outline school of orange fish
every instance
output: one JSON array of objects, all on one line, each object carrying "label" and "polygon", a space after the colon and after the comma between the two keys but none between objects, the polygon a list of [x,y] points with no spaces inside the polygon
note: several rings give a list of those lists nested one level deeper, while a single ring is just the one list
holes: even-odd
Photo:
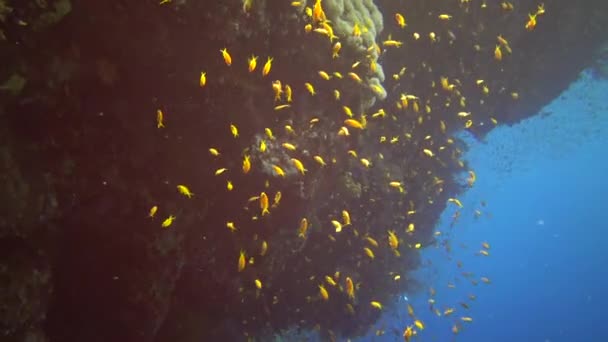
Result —
[{"label": "school of orange fish", "polygon": [[[473,187],[477,175],[460,158],[463,152],[450,134],[485,124],[498,125],[497,119],[468,111],[467,100],[506,94],[515,102],[519,99],[519,92],[505,89],[493,92],[486,80],[469,75],[475,84],[466,85],[455,75],[439,75],[418,94],[399,85],[401,80],[417,78],[413,70],[432,71],[432,67],[421,60],[418,66],[404,65],[390,74],[387,100],[378,102],[367,112],[350,96],[351,104],[342,95],[346,88],[358,87],[362,93],[381,94],[383,89],[365,81],[378,67],[373,58],[347,60],[354,54],[342,51],[344,37],[337,36],[324,11],[322,0],[291,2],[291,9],[304,23],[302,30],[310,37],[322,37],[331,65],[325,65],[300,84],[284,79],[273,79],[273,63],[288,63],[272,56],[233,56],[229,45],[217,52],[217,63],[196,75],[202,93],[215,82],[214,75],[227,68],[239,68],[266,85],[268,96],[273,98],[274,106],[266,110],[274,115],[263,130],[245,134],[252,139],[242,139],[241,130],[251,130],[238,124],[236,117],[225,123],[225,134],[241,151],[239,158],[223,152],[234,148],[224,145],[207,146],[211,181],[223,183],[226,191],[234,194],[234,207],[226,212],[244,211],[245,215],[225,217],[225,233],[233,237],[239,251],[234,254],[234,274],[243,278],[236,295],[255,299],[266,298],[274,305],[280,305],[281,289],[267,283],[262,267],[274,247],[262,235],[249,229],[250,223],[267,220],[280,211],[294,212],[294,208],[283,208],[283,187],[293,189],[293,184],[308,186],[328,169],[341,171],[374,172],[375,181],[360,191],[378,196],[389,192],[390,198],[370,197],[360,203],[372,203],[373,209],[387,201],[386,207],[399,211],[390,217],[389,226],[376,227],[368,226],[377,211],[362,206],[330,208],[327,215],[292,217],[292,224],[281,228],[292,240],[293,254],[301,253],[313,234],[345,247],[336,250],[355,254],[343,260],[351,264],[339,268],[340,260],[332,260],[333,272],[326,274],[302,273],[305,282],[293,280],[307,305],[344,305],[337,311],[349,316],[360,310],[384,310],[384,303],[374,296],[374,290],[389,282],[400,283],[406,276],[399,269],[371,278],[361,276],[372,272],[379,262],[392,266],[399,264],[422,248],[441,238],[441,231],[435,231],[431,240],[418,236],[418,217],[444,190],[445,177],[450,177],[450,169],[459,169],[467,174],[464,186]],[[437,31],[418,32],[408,24],[407,7],[400,13],[393,13],[385,24],[384,40],[366,48],[389,60],[394,49],[414,49],[419,41],[440,46],[452,44],[450,25],[473,12],[472,8],[496,7],[506,15],[515,9],[509,1],[496,2],[457,0],[459,12],[445,13],[429,13],[427,20],[436,22]],[[473,44],[472,49],[487,55],[499,67],[513,52],[506,35],[500,33],[491,47]],[[337,141],[344,146],[344,155],[328,155],[311,149],[307,139],[318,139],[319,134],[327,141]],[[162,204],[154,203],[148,214],[153,221],[163,212],[159,225],[164,229],[179,229],[179,214],[164,213]],[[413,306],[407,304],[410,322],[404,322],[402,337],[409,342],[425,325],[415,314]],[[332,106],[332,117],[296,111],[294,104],[296,100],[313,102],[320,106]],[[539,4],[526,18],[511,18],[522,21],[521,30],[526,33],[534,30],[545,11],[543,4]],[[451,317],[461,311],[453,307],[437,308],[434,298],[435,290],[431,288],[429,302],[432,311],[439,317]],[[404,158],[418,166],[410,170],[384,169],[385,159]],[[156,129],[165,130],[170,126],[172,114],[159,108],[156,113]],[[243,194],[235,180],[249,174],[257,192]],[[185,182],[174,185],[178,194],[189,200],[200,194]],[[452,331],[456,335],[472,318],[463,311],[452,323]],[[398,153],[402,146],[415,147],[419,152],[417,156],[403,157]],[[464,205],[456,198],[448,198],[447,203],[456,206],[455,223]],[[242,5],[243,15],[248,15],[256,5],[255,0],[245,0]],[[354,23],[351,34],[356,37],[366,30],[366,23]],[[490,244],[483,241],[478,255],[489,256]],[[302,255],[306,262],[323,263],[313,255]],[[417,198],[412,195],[423,190],[427,198]],[[413,179],[424,188],[413,190]],[[491,284],[490,279],[481,276],[480,282]],[[323,325],[320,319],[312,325],[319,329]],[[479,281],[464,272],[474,285]],[[265,61],[260,72],[257,60]],[[480,210],[474,210],[475,217],[482,215]],[[375,222],[385,222],[386,218],[378,218]],[[460,304],[465,311],[469,304]]]}]

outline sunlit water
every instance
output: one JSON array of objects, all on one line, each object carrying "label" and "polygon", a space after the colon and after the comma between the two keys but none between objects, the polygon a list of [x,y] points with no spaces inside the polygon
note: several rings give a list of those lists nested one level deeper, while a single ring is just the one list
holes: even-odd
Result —
[{"label": "sunlit water", "polygon": [[[603,291],[607,276],[608,253],[604,247],[608,224],[608,179],[608,124],[608,81],[595,79],[586,71],[577,82],[542,110],[541,114],[511,127],[499,127],[486,137],[484,144],[468,139],[472,146],[466,157],[477,174],[477,184],[460,198],[464,206],[460,220],[450,229],[455,207],[449,206],[436,230],[451,235],[452,251],[449,255],[443,247],[429,247],[424,251],[425,265],[415,276],[437,290],[435,307],[442,312],[450,306],[456,310],[450,317],[438,317],[430,310],[428,289],[396,299],[396,311],[388,311],[362,340],[390,341],[399,338],[404,326],[414,324],[407,314],[406,305],[408,301],[413,305],[417,317],[425,323],[425,330],[418,334],[418,341],[608,341],[608,326],[602,323],[608,300]],[[484,240],[491,244],[490,255],[486,257],[478,254]],[[475,320],[471,323],[460,322],[460,316],[470,316]],[[457,336],[450,331],[456,322],[461,328]],[[462,275],[462,271],[474,273],[470,280]],[[480,277],[489,277],[491,285],[479,281]],[[482,212],[478,219],[474,214],[476,208]],[[471,307],[467,310],[461,306],[462,301]],[[384,330],[384,335],[376,336],[377,330]],[[471,280],[478,280],[478,285],[472,285]],[[486,207],[481,206],[481,201],[488,202]],[[468,298],[472,294],[476,296],[475,301]],[[454,284],[456,288],[449,288],[448,283]],[[459,260],[463,268],[456,267]]]}]

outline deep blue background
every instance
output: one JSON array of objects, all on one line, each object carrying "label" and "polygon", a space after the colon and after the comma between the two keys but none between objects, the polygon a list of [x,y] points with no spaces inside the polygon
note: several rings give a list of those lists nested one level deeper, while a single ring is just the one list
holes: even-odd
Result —
[{"label": "deep blue background", "polygon": [[[593,78],[590,72],[584,72],[576,83],[534,117],[514,126],[497,128],[482,142],[471,141],[471,148],[466,157],[478,178],[476,185],[460,198],[464,206],[460,220],[450,229],[451,218],[456,208],[450,205],[436,229],[449,236],[453,250],[449,253],[440,246],[427,248],[423,254],[427,264],[415,276],[426,285],[419,293],[406,294],[418,317],[427,326],[414,340],[421,341],[608,341],[608,322],[604,320],[608,299],[603,290],[608,288],[608,178],[608,81]],[[402,338],[395,333],[414,322],[406,314],[406,300],[399,298],[395,310],[387,310],[383,318],[363,340],[391,341]],[[442,311],[447,307],[455,307],[455,313],[450,317],[438,317],[429,310],[427,285],[437,290],[435,307]],[[485,276],[490,278],[493,283],[473,285],[462,275],[462,271],[474,272],[473,280]],[[483,240],[491,243],[490,256],[486,257],[478,255]],[[450,330],[456,321],[463,327],[456,337]],[[458,317],[467,315],[475,320],[471,323],[461,323]],[[472,213],[476,209],[482,210],[482,216],[476,219]],[[384,329],[386,334],[380,337],[375,334],[376,329]],[[467,310],[460,306],[459,302],[468,302],[471,307]],[[457,285],[453,290],[447,287],[448,281]],[[456,266],[457,259],[463,262],[462,270]],[[477,296],[475,301],[468,300],[469,293]],[[482,200],[487,201],[487,208],[480,205]]]}]

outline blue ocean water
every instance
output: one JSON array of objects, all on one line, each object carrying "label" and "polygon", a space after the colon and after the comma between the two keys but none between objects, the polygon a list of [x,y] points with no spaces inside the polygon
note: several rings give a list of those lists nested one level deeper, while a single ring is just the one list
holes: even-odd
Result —
[{"label": "blue ocean water", "polygon": [[[414,340],[421,341],[526,341],[552,342],[569,341],[608,341],[608,325],[604,320],[608,299],[604,292],[607,280],[608,252],[605,245],[608,237],[608,154],[606,150],[608,143],[608,81],[594,78],[587,70],[569,89],[542,110],[540,114],[511,127],[501,126],[489,134],[483,143],[470,140],[471,148],[466,157],[477,176],[477,183],[460,198],[464,206],[459,219],[450,229],[453,214],[458,208],[449,205],[436,229],[450,242],[451,252],[447,252],[445,246],[429,247],[423,252],[425,266],[414,275],[420,282],[435,289],[434,307],[442,313],[448,307],[454,308],[454,313],[448,317],[434,313],[428,302],[430,296],[427,288],[397,299],[395,308],[387,311],[373,329],[362,340],[389,341],[398,339],[404,327],[414,323],[405,310],[408,302],[414,307],[416,317],[426,325]],[[489,256],[479,255],[483,241],[490,244]],[[474,318],[472,323],[461,322],[462,315]],[[458,335],[451,332],[454,324],[459,326]],[[480,281],[481,276],[489,278],[489,284]],[[470,277],[463,276],[461,272],[472,272]],[[476,218],[474,210],[479,210],[482,214]],[[466,303],[470,308],[465,308],[459,303]]]}]

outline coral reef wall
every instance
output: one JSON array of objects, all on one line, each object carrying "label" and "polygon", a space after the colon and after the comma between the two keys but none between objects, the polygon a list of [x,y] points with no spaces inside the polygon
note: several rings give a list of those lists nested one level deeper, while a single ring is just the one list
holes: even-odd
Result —
[{"label": "coral reef wall", "polygon": [[[595,58],[604,51],[608,6],[603,2],[551,1],[534,30],[523,29],[529,14],[540,5],[530,0],[513,1],[513,10],[496,3],[409,1],[334,0],[295,2],[272,0],[220,1],[146,1],[4,0],[0,2],[0,230],[0,333],[6,341],[93,341],[240,340],[271,336],[297,327],[321,331],[324,337],[361,335],[380,315],[368,302],[376,299],[386,304],[400,291],[417,289],[406,275],[419,265],[418,248],[434,244],[433,227],[448,202],[466,188],[455,176],[468,169],[460,157],[467,146],[449,135],[466,128],[480,139],[497,124],[511,124],[536,113],[590,65],[603,70]],[[272,81],[293,87],[293,102],[287,102],[285,92],[275,102]],[[340,284],[328,288],[330,300],[324,303],[318,285],[328,276]],[[269,194],[271,215],[258,215],[261,191]],[[495,55],[498,35],[510,39],[499,63]],[[353,113],[348,140],[342,130],[346,104]],[[332,230],[345,221],[342,211],[348,210],[354,222],[339,235]],[[399,247],[392,250],[386,245],[388,229],[398,233]],[[235,189],[228,192],[226,180],[213,174],[225,166]],[[382,242],[373,260],[367,252],[371,236]],[[191,199],[178,194],[175,185],[184,183],[195,193]],[[357,285],[355,300],[346,295],[346,276]],[[241,172],[243,156],[251,156],[252,170],[247,176]],[[227,47],[235,62],[228,68],[219,51]],[[237,271],[240,250],[248,254],[245,270]],[[291,158],[305,160],[307,171],[303,177]],[[258,56],[256,73],[248,72],[248,57]],[[220,148],[223,165],[207,151],[212,147]],[[277,177],[272,165],[284,164],[285,178]],[[272,57],[272,71],[263,77],[260,69]],[[473,112],[471,123],[455,114],[460,111]],[[167,230],[160,224],[173,214],[177,218]],[[396,12],[405,16],[404,29],[394,22]],[[298,236],[302,218],[307,218],[308,232]],[[327,19],[315,21],[317,2]],[[229,124],[238,124],[238,140],[229,132]],[[158,128],[158,111],[162,111],[165,129]],[[280,191],[283,199],[273,208],[274,195]],[[235,234],[226,228],[227,221],[236,222]],[[159,206],[155,218],[148,217],[151,206]],[[401,273],[401,283],[385,275]],[[441,13],[450,13],[450,20],[438,20]],[[207,84],[202,88],[201,72],[206,72]],[[272,128],[275,140],[271,139],[264,128]],[[337,38],[327,37],[328,24]],[[323,157],[323,168],[312,157]],[[259,152],[262,139],[268,151]],[[313,97],[305,82],[316,89]],[[296,153],[284,147],[293,143]]]}]

